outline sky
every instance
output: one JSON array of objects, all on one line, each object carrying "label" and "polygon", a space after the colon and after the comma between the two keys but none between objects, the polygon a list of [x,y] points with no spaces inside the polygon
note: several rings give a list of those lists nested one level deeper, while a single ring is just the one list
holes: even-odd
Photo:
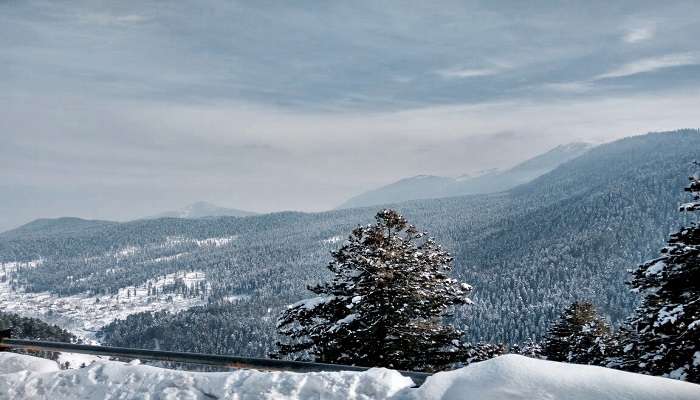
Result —
[{"label": "sky", "polygon": [[700,127],[700,5],[695,1],[380,1],[148,1],[36,1],[0,0],[0,231],[42,217],[75,216],[86,218],[126,220],[175,209],[196,201],[260,212],[287,210],[317,211],[331,209],[356,194],[409,176],[427,174],[455,176],[492,168],[507,168],[560,144],[581,141],[600,143],[647,132]]}]

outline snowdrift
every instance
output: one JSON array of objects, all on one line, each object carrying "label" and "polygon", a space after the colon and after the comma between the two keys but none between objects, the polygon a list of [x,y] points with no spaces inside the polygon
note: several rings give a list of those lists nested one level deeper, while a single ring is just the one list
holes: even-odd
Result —
[{"label": "snowdrift", "polygon": [[171,370],[141,365],[99,360],[85,368],[74,370],[60,370],[55,362],[29,356],[10,353],[0,353],[0,399],[101,399],[108,398],[131,399],[318,399],[390,399],[394,400],[453,399],[495,400],[500,399],[548,399],[586,400],[625,399],[643,400],[660,399],[669,400],[700,399],[700,385],[589,366],[582,366],[531,359],[514,355],[503,356],[458,370],[436,374],[429,378],[419,389],[411,388],[412,382],[395,371],[377,368],[366,372],[337,372],[300,374],[287,372],[260,372],[245,370],[220,373],[199,373]]}]

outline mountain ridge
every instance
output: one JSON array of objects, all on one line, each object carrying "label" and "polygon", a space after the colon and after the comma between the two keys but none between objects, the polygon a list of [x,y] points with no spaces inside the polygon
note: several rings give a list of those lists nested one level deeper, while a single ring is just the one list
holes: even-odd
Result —
[{"label": "mountain ridge", "polygon": [[176,210],[162,212],[154,215],[142,218],[143,219],[174,218],[181,218],[190,219],[195,218],[218,217],[224,216],[241,217],[258,215],[258,213],[232,208],[223,207],[204,201],[199,201],[190,204],[180,209]]},{"label": "mountain ridge", "polygon": [[475,174],[469,174],[461,175],[456,178],[432,175],[419,175],[401,179],[397,181],[360,194],[349,199],[336,208],[342,209],[393,203],[398,203],[411,200],[430,199],[468,195],[493,193],[506,190],[527,182],[552,170],[563,163],[577,157],[595,147],[592,143],[573,142],[554,147],[546,152],[524,161],[506,170],[488,169]]},{"label": "mountain ridge", "polygon": [[[427,200],[414,200],[392,205],[413,224],[426,231],[455,256],[454,276],[474,286],[473,307],[455,309],[453,323],[467,332],[467,340],[514,343],[541,335],[567,304],[580,299],[592,300],[614,324],[624,319],[637,300],[625,285],[628,269],[658,254],[668,235],[684,218],[676,210],[683,198],[691,161],[700,155],[700,130],[684,130],[636,136],[603,145],[525,184],[504,192]],[[206,275],[208,301],[173,315],[166,312],[133,314],[104,328],[102,340],[105,344],[151,348],[156,338],[165,350],[226,352],[259,357],[275,349],[275,314],[287,305],[311,295],[305,288],[328,279],[328,256],[357,225],[369,223],[379,207],[367,207],[314,213],[285,212],[242,218],[140,220],[101,228],[86,235],[59,235],[42,239],[0,240],[0,261],[45,259],[40,266],[13,271],[12,282],[30,292],[52,292],[55,297],[80,294],[107,297],[130,285],[143,285],[179,271],[199,271]],[[187,336],[192,326],[206,326],[201,335]]]}]

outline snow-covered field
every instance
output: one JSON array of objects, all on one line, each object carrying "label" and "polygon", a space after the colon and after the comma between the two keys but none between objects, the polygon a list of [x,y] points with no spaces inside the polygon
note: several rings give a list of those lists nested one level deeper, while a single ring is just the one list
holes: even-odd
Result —
[{"label": "snow-covered field", "polygon": [[377,368],[366,372],[332,372],[299,374],[288,372],[261,372],[246,370],[215,373],[200,373],[171,370],[129,363],[99,360],[85,368],[74,370],[60,370],[53,361],[10,353],[0,353],[0,399],[188,399],[295,399],[363,400],[368,399],[418,400],[439,399],[449,400],[466,399],[491,400],[509,399],[548,400],[562,399],[571,400],[700,400],[700,385],[612,370],[600,367],[575,365],[531,359],[522,356],[508,355],[475,364],[455,371],[439,373],[431,377],[419,388],[412,388],[412,382],[395,371]]},{"label": "snow-covered field", "polygon": [[[27,264],[7,263],[0,265],[0,302],[3,311],[39,318],[47,322],[56,324],[79,336],[94,341],[95,334],[99,329],[117,319],[123,319],[132,313],[166,310],[170,312],[177,312],[197,305],[204,304],[205,300],[199,297],[186,297],[180,294],[148,293],[148,283],[138,286],[127,286],[119,289],[118,294],[107,296],[90,296],[83,294],[61,297],[48,292],[30,293],[19,290],[14,292],[7,281],[3,282],[1,277],[20,267],[30,267],[38,265],[39,261]],[[186,286],[193,287],[206,279],[204,272],[180,271],[156,278],[150,281],[150,287],[159,289],[180,279]]]}]

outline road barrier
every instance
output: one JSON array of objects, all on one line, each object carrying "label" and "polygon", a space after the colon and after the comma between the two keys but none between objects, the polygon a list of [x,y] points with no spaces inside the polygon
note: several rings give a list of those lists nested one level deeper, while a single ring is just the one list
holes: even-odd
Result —
[{"label": "road barrier", "polygon": [[[335,364],[295,361],[207,354],[166,351],[90,345],[32,340],[4,338],[0,338],[0,349],[12,349],[32,351],[42,351],[76,353],[136,359],[166,361],[219,366],[228,368],[245,369],[251,369],[267,371],[316,372],[327,371],[365,371],[370,368],[354,366]],[[422,372],[408,371],[398,371],[403,375],[412,379],[416,386],[420,386],[430,374]]]}]

